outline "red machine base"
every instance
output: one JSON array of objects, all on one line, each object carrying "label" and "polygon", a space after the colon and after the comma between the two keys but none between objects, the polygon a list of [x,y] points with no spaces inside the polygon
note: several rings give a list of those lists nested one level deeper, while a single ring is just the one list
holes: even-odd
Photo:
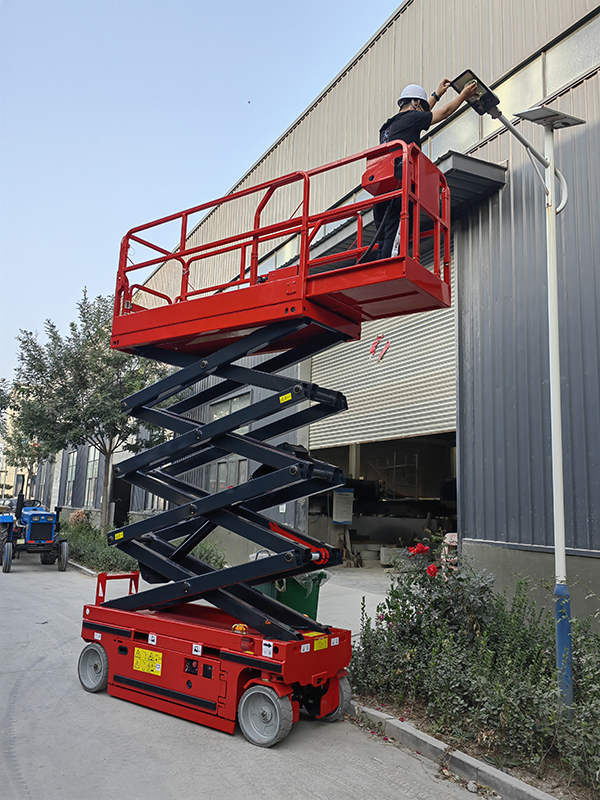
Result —
[{"label": "red machine base", "polygon": [[333,628],[326,634],[307,631],[298,641],[269,640],[219,609],[204,604],[188,603],[162,611],[126,611],[95,605],[84,606],[82,637],[88,643],[79,660],[79,678],[87,691],[100,691],[107,687],[110,695],[232,734],[238,719],[244,735],[251,743],[267,747],[281,740],[298,719],[301,706],[314,718],[336,719],[343,716],[349,701],[349,687],[345,669],[351,658],[351,631]]}]

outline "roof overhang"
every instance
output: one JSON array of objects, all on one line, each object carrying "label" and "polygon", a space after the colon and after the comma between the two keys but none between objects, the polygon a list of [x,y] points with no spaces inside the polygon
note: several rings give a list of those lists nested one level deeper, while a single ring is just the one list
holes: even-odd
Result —
[{"label": "roof overhang", "polygon": [[445,176],[449,186],[451,195],[451,209],[454,214],[473,204],[477,203],[502,188],[506,183],[507,166],[492,163],[453,151],[449,151],[435,162],[437,166]]}]

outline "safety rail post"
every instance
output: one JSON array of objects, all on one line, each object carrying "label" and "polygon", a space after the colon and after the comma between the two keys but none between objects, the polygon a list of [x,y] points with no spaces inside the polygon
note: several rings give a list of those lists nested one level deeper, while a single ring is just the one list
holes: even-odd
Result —
[{"label": "safety rail post", "polygon": [[301,233],[298,272],[302,289],[302,296],[303,298],[306,290],[306,282],[308,275],[308,265],[310,252],[309,237],[309,224],[310,180],[307,173],[302,173],[303,185],[303,207]]},{"label": "safety rail post", "polygon": [[277,186],[270,186],[261,201],[258,205],[254,217],[254,234],[252,238],[252,246],[250,268],[250,285],[255,285],[258,277],[258,248],[260,237],[258,232],[260,228],[260,219],[262,212],[272,197],[276,190]]}]

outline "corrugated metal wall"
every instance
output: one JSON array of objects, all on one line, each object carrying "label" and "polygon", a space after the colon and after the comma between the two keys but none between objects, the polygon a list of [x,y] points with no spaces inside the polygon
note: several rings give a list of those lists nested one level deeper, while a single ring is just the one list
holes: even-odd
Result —
[{"label": "corrugated metal wall", "polygon": [[[317,384],[343,392],[348,400],[348,410],[310,427],[310,449],[381,440],[395,439],[454,430],[456,426],[456,309],[454,304],[450,309],[367,323],[363,325],[361,341],[342,344],[312,361],[312,380]],[[374,356],[369,355],[371,346],[380,333],[384,336]],[[377,359],[387,341],[390,345],[382,360]]]},{"label": "corrugated metal wall", "polygon": [[[549,546],[553,544],[550,457],[544,195],[522,146],[506,132],[501,134],[471,153],[488,161],[510,160],[509,183],[503,191],[465,215],[455,234],[456,261],[460,265],[458,291],[459,325],[459,457],[461,529],[464,537]],[[598,317],[600,305],[600,234],[597,211],[600,206],[600,75],[596,72],[553,101],[551,106],[590,121],[585,125],[555,133],[557,164],[568,181],[570,201],[559,219],[559,300],[565,465],[567,547],[600,550],[600,335]],[[524,133],[543,151],[542,128],[525,123]]]},{"label": "corrugated metal wall", "polygon": [[[416,81],[432,91],[443,77],[455,77],[468,66],[491,84],[597,6],[592,0],[545,0],[541,2],[524,3],[519,0],[483,0],[476,4],[469,0],[456,0],[446,3],[435,0],[408,0],[368,42],[363,49],[240,181],[235,188],[241,189],[299,169],[307,169],[365,149],[378,143],[378,129],[384,120],[396,112],[396,100],[405,84]],[[250,217],[249,201],[219,207],[207,217],[193,236],[193,243],[212,240],[247,229]],[[360,166],[351,165],[333,180],[315,182],[313,209],[329,207],[360,183]],[[180,278],[175,269],[156,273],[147,285],[169,294]],[[279,218],[289,216],[298,204],[291,191],[278,202]],[[232,278],[230,262],[214,266],[209,284]],[[195,272],[191,282],[196,288],[205,284],[205,280]],[[198,203],[212,199],[198,196]]]}]

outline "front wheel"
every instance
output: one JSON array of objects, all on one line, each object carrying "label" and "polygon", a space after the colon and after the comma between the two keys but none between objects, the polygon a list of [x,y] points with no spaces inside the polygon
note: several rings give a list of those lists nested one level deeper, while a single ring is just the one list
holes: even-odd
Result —
[{"label": "front wheel", "polygon": [[88,644],[81,653],[78,664],[78,675],[81,684],[86,691],[94,693],[102,691],[107,688],[108,678],[108,659],[105,649],[99,644],[94,642]]},{"label": "front wheel", "polygon": [[40,562],[44,565],[52,565],[56,562],[57,558],[57,553],[53,551],[49,552],[42,552],[40,555]]},{"label": "front wheel", "polygon": [[10,572],[11,568],[13,551],[13,547],[11,542],[7,542],[4,547],[3,553],[2,570],[5,574],[6,573]]},{"label": "front wheel", "polygon": [[68,542],[62,540],[59,545],[58,566],[58,571],[64,571],[67,569],[69,549],[68,551]]},{"label": "front wheel", "polygon": [[258,685],[253,685],[243,694],[238,706],[238,721],[243,734],[250,743],[262,747],[270,747],[285,738],[290,732],[293,722],[293,709],[289,696],[281,697],[270,687]]}]

